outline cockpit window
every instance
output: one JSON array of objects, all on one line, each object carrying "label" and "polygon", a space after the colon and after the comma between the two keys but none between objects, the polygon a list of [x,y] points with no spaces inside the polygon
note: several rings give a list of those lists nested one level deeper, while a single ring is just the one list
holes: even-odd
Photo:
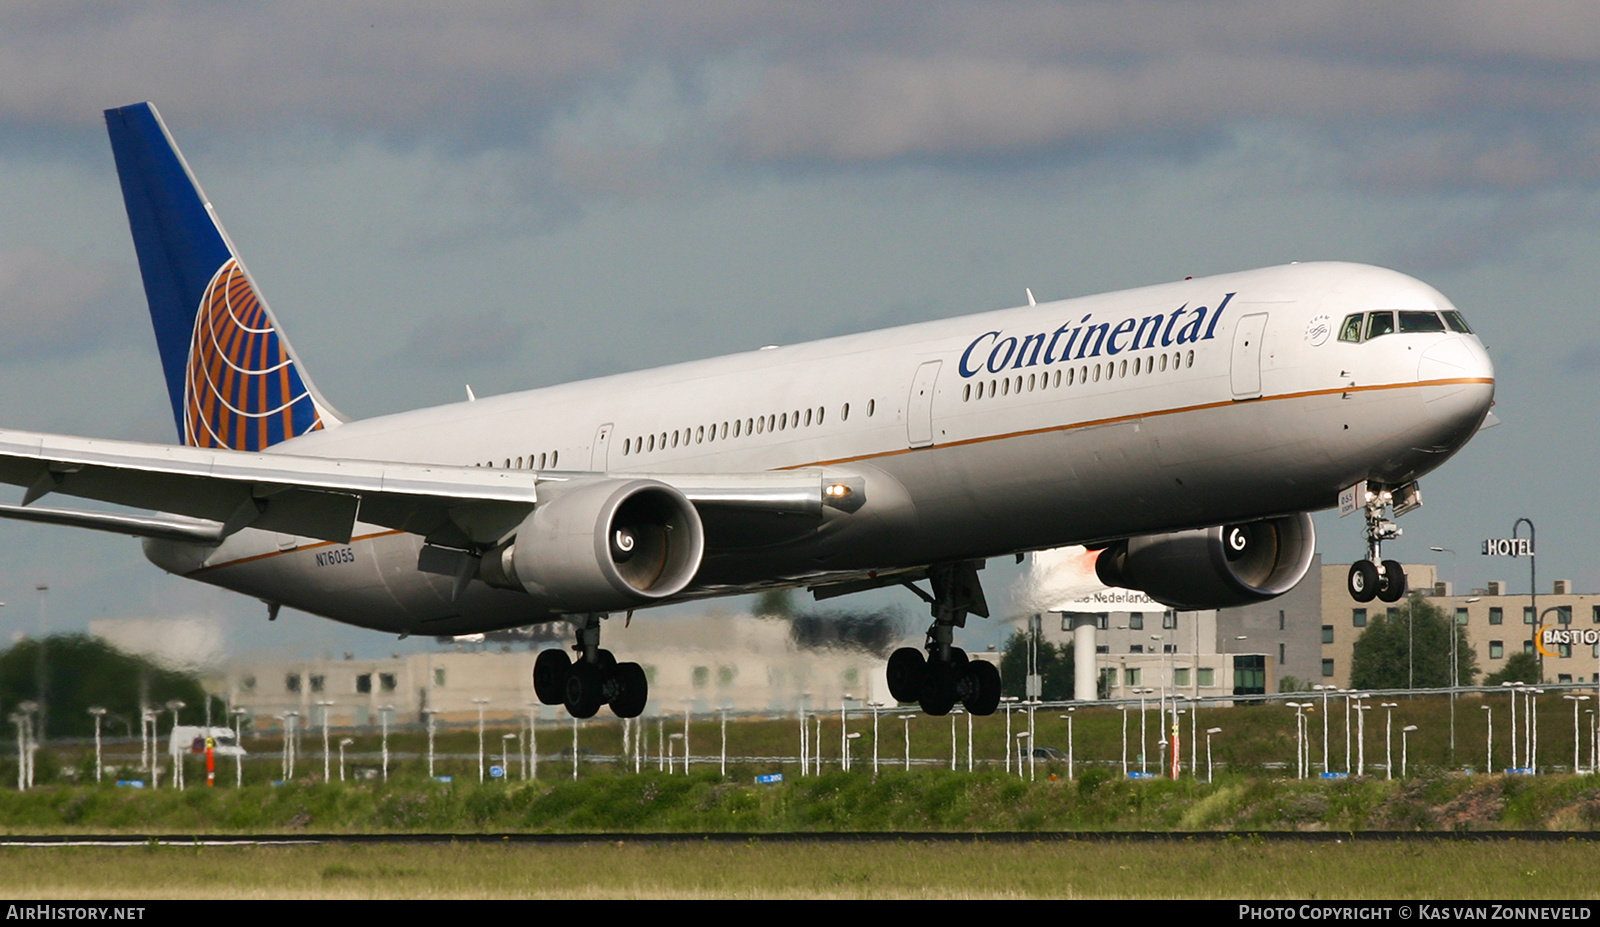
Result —
[{"label": "cockpit window", "polygon": [[1369,313],[1366,338],[1368,340],[1395,332],[1393,312],[1386,311]]},{"label": "cockpit window", "polygon": [[1399,329],[1401,333],[1421,333],[1442,332],[1446,330],[1443,322],[1436,313],[1429,311],[1399,311]]},{"label": "cockpit window", "polygon": [[1472,330],[1460,312],[1452,309],[1443,311],[1442,315],[1451,330],[1463,334],[1473,334]]},{"label": "cockpit window", "polygon": [[1346,317],[1342,325],[1338,340],[1342,342],[1359,342],[1361,338],[1363,314],[1354,314]]}]

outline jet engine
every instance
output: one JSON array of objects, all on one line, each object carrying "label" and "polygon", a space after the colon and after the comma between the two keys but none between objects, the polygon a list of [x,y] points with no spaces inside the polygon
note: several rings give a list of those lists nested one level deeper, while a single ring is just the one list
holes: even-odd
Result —
[{"label": "jet engine", "polygon": [[522,590],[549,603],[551,610],[569,613],[605,612],[635,607],[672,596],[684,589],[698,572],[704,549],[704,534],[699,514],[690,501],[674,487],[652,480],[603,480],[568,485],[548,491],[508,542],[483,553],[479,576],[491,585]]},{"label": "jet engine", "polygon": [[1243,605],[1270,599],[1291,590],[1308,572],[1315,549],[1315,532],[1310,516],[1303,513],[1258,521],[1131,538],[1116,543],[1103,550],[1096,562],[1097,576],[1108,585],[1137,590],[1170,607],[1183,610],[1211,609]]}]

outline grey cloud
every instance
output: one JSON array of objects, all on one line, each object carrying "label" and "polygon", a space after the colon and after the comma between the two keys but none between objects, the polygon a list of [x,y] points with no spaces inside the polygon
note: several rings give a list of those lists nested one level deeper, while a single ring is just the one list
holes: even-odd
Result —
[{"label": "grey cloud", "polygon": [[86,263],[42,248],[28,247],[0,252],[0,330],[6,334],[0,341],[0,359],[56,357],[79,354],[134,331],[137,315],[112,309],[113,296],[131,296],[119,274],[107,265]]},{"label": "grey cloud", "polygon": [[528,330],[528,323],[509,318],[501,309],[491,309],[472,315],[452,315],[433,318],[419,326],[408,341],[403,355],[408,362],[422,362],[432,367],[459,370],[503,364],[515,357]]}]

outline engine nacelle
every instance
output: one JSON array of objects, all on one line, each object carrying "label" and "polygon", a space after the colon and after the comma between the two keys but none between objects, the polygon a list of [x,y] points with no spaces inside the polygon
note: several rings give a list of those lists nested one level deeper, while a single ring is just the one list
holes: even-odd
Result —
[{"label": "engine nacelle", "polygon": [[479,576],[492,585],[523,590],[548,603],[551,610],[571,613],[602,612],[631,608],[666,598],[683,590],[697,573],[704,551],[704,533],[698,512],[683,494],[665,483],[635,478],[570,484],[548,491],[508,542],[483,554]]},{"label": "engine nacelle", "polygon": [[1252,522],[1130,538],[1104,549],[1095,564],[1099,579],[1108,585],[1137,590],[1170,607],[1183,610],[1211,609],[1243,605],[1268,600],[1291,590],[1308,572],[1315,550],[1315,532],[1310,516],[1304,513]]}]

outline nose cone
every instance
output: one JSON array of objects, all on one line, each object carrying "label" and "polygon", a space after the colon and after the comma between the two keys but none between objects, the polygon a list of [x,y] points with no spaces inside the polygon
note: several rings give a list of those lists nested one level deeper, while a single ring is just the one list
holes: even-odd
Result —
[{"label": "nose cone", "polygon": [[1492,364],[1482,344],[1474,337],[1460,335],[1442,340],[1425,351],[1419,361],[1418,380],[1423,390],[1424,406],[1430,418],[1452,430],[1461,429],[1463,440],[1477,430],[1492,403],[1494,388],[1494,377]]}]

